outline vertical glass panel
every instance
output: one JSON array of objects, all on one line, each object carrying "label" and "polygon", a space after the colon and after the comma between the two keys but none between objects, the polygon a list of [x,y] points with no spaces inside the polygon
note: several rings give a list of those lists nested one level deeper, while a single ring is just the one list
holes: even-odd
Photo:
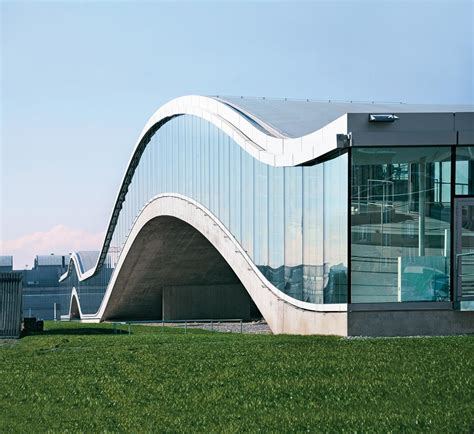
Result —
[{"label": "vertical glass panel", "polygon": [[201,142],[203,145],[203,150],[201,166],[201,202],[206,208],[210,209],[210,200],[209,195],[210,187],[210,161],[211,157],[210,152],[210,141],[209,132],[210,128],[208,123],[200,119],[200,125],[199,129],[201,138]]},{"label": "vertical glass panel", "polygon": [[324,269],[324,303],[347,303],[347,201],[348,184],[347,171],[348,163],[347,153],[323,163],[324,177]]},{"label": "vertical glass panel", "polygon": [[198,192],[199,188],[197,166],[200,156],[200,136],[196,134],[196,117],[192,116],[191,119],[191,146],[192,150],[191,169],[191,197],[198,201],[199,201],[199,196]]},{"label": "vertical glass panel", "polygon": [[241,147],[236,145],[234,142],[230,148],[230,185],[230,229],[235,238],[241,243],[241,193],[241,180],[242,176],[241,159]]},{"label": "vertical glass panel", "polygon": [[474,195],[474,146],[456,147],[456,181],[455,191],[456,195]]},{"label": "vertical glass panel", "polygon": [[284,169],[268,166],[269,178],[268,187],[269,191],[268,206],[268,269],[266,275],[269,280],[279,289],[284,291],[285,287],[285,271],[284,267],[285,261],[284,253],[285,241],[284,235],[285,231],[284,212]]},{"label": "vertical glass panel", "polygon": [[193,140],[191,125],[192,118],[188,116],[182,116],[181,122],[183,123],[184,127],[184,136],[186,153],[185,160],[185,170],[184,174],[185,180],[185,195],[188,197],[193,197],[193,191],[192,178],[193,168],[192,166],[194,157],[193,152],[194,147]]},{"label": "vertical glass panel", "polygon": [[449,147],[386,148],[353,149],[352,159],[351,224],[352,302],[389,302],[445,300],[449,298],[450,236],[450,207],[451,151]]},{"label": "vertical glass panel", "polygon": [[219,171],[219,195],[218,193],[219,201],[219,216],[222,223],[228,228],[230,228],[230,217],[229,213],[230,209],[230,185],[229,172],[230,174],[229,137],[219,129],[218,134],[219,160],[218,173]]},{"label": "vertical glass panel", "polygon": [[182,119],[181,118],[176,122],[175,135],[175,147],[177,147],[178,154],[177,159],[177,181],[178,187],[176,192],[180,194],[185,194],[185,174],[186,166],[185,168],[186,150],[186,142],[184,137],[185,131]]},{"label": "vertical glass panel", "polygon": [[294,298],[302,300],[303,294],[303,268],[302,247],[303,243],[302,239],[303,233],[303,192],[302,173],[303,169],[300,167],[290,167],[284,169],[285,191],[284,190],[285,245],[285,292]]},{"label": "vertical glass panel", "polygon": [[258,162],[259,161],[254,161],[254,166],[255,180],[254,189],[255,193],[254,198],[254,209],[255,213],[254,218],[254,261],[265,276],[268,263],[268,239],[269,235],[268,218],[269,214],[268,213],[268,166]]},{"label": "vertical glass panel", "polygon": [[303,300],[308,302],[317,303],[323,303],[324,300],[323,295],[323,265],[324,261],[323,252],[324,247],[323,240],[323,200],[324,196],[323,183],[323,164],[303,168]]},{"label": "vertical glass panel", "polygon": [[202,177],[203,171],[202,162],[204,158],[204,143],[203,138],[200,132],[201,128],[201,123],[199,118],[194,117],[194,134],[198,143],[198,151],[195,163],[196,192],[195,193],[197,201],[203,204],[202,189]]},{"label": "vertical glass panel", "polygon": [[209,186],[210,192],[210,209],[214,215],[218,215],[219,207],[219,198],[218,194],[219,186],[219,173],[218,169],[219,165],[219,149],[217,137],[218,137],[216,128],[209,124],[210,151],[210,155],[209,162],[210,166],[209,170],[210,176],[210,182]]},{"label": "vertical glass panel", "polygon": [[456,223],[455,228],[455,260],[456,292],[456,299],[462,303],[471,303],[474,298],[474,199],[470,198],[458,198],[454,201],[456,205],[455,212]]},{"label": "vertical glass panel", "polygon": [[242,212],[242,245],[251,258],[253,258],[255,254],[254,249],[254,188],[255,184],[254,169],[254,159],[247,152],[243,151],[241,152],[242,158],[242,175],[241,179],[242,183],[242,198],[241,202]]}]

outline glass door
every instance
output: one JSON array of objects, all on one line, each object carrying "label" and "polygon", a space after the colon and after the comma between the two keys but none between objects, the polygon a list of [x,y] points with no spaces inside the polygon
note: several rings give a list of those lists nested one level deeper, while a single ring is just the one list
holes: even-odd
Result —
[{"label": "glass door", "polygon": [[455,248],[453,249],[455,274],[455,301],[461,302],[474,300],[474,198],[469,197],[467,198],[455,198],[455,216],[454,220]]}]

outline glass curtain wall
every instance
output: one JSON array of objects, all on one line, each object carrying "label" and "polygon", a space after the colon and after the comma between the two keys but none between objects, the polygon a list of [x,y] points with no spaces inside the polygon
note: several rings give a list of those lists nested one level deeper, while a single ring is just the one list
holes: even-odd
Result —
[{"label": "glass curtain wall", "polygon": [[456,181],[455,195],[474,195],[474,146],[464,146],[456,148]]},{"label": "glass curtain wall", "polygon": [[[203,119],[187,114],[172,119],[161,127],[152,137],[145,149],[131,181],[107,254],[107,267],[103,269],[102,292],[105,291],[112,270],[116,265],[128,235],[141,209],[157,194],[178,193],[195,200],[211,211],[230,231],[265,276],[274,286],[295,299],[313,303],[347,303],[347,220],[348,160],[347,153],[313,166],[295,167],[273,167],[257,161],[221,130]],[[77,284],[82,288],[88,281]]]},{"label": "glass curtain wall", "polygon": [[351,222],[351,303],[359,303],[421,301],[448,301],[450,297],[451,166],[451,147],[352,148]]},{"label": "glass curtain wall", "polygon": [[458,281],[456,290],[460,292],[456,293],[456,298],[460,297],[461,299],[474,297],[474,198],[466,199],[458,196],[474,196],[474,146],[463,146],[456,148],[456,194],[462,202],[456,202],[456,213],[459,213],[457,224],[460,226],[455,229],[460,232],[455,234],[455,242],[457,241],[455,256],[455,271]]}]

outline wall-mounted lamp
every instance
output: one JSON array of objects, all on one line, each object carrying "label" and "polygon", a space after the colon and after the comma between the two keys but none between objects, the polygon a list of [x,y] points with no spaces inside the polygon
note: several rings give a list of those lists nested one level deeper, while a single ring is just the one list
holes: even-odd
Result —
[{"label": "wall-mounted lamp", "polygon": [[399,117],[393,114],[369,114],[369,122],[394,122],[394,121],[399,119]]}]

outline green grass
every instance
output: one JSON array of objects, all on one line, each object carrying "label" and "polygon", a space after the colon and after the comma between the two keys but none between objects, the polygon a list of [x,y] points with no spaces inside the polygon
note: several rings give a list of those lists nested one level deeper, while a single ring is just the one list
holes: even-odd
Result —
[{"label": "green grass", "polygon": [[333,337],[309,337],[230,334],[183,330],[134,326],[131,334],[111,334],[111,326],[47,322],[45,334],[26,337],[16,343],[0,345],[0,432],[77,431],[85,432],[112,431],[146,432],[153,431],[181,432],[294,431],[366,432],[375,431],[471,432],[474,428],[474,337],[375,339],[345,339]]}]

